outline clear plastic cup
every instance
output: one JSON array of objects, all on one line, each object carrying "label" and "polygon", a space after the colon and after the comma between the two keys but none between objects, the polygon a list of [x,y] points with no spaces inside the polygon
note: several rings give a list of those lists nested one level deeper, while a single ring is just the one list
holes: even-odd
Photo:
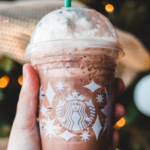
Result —
[{"label": "clear plastic cup", "polygon": [[45,150],[77,150],[111,150],[112,144],[113,109],[114,97],[114,90],[115,74],[117,67],[117,59],[122,57],[124,53],[118,39],[114,28],[107,18],[98,12],[88,8],[71,7],[69,8],[62,8],[54,11],[48,14],[44,17],[41,20],[37,25],[32,35],[30,43],[26,50],[26,58],[31,60],[31,64],[33,65],[39,76],[40,83],[39,98],[39,124],[40,128],[42,149]]}]

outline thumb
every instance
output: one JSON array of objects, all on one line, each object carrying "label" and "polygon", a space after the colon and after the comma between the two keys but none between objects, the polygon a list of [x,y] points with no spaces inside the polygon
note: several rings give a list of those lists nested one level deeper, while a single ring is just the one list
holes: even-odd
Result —
[{"label": "thumb", "polygon": [[39,82],[37,74],[33,67],[29,64],[27,64],[23,66],[23,83],[22,88],[20,94],[18,103],[17,108],[16,119],[15,117],[14,125],[21,127],[22,125],[24,128],[28,128],[33,126],[37,123],[36,116],[38,105],[38,98]]},{"label": "thumb", "polygon": [[38,103],[38,97],[39,81],[36,72],[32,66],[28,64],[27,64],[23,66],[23,83],[19,98],[18,104],[17,107],[17,111],[16,115],[12,128],[9,140],[8,149],[9,150],[13,150],[28,149],[33,150],[31,149],[36,149],[38,150],[40,147],[40,140],[39,136],[37,120],[36,119],[36,115]]}]

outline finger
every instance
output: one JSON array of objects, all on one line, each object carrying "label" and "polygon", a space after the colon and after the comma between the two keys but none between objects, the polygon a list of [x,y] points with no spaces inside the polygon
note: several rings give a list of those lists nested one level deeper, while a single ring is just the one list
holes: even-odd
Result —
[{"label": "finger", "polygon": [[119,132],[116,130],[114,130],[113,135],[113,145],[112,150],[116,150],[117,147],[119,143]]},{"label": "finger", "polygon": [[[9,139],[8,150],[15,150],[22,149],[22,147],[28,149],[40,149],[40,139],[37,120],[36,119],[36,115],[38,103],[38,94],[39,84],[38,77],[34,69],[31,65],[27,64],[23,66],[23,83],[19,98],[18,104],[17,107],[17,111],[16,116],[14,121]],[[32,148],[27,148],[29,147],[34,147]]]},{"label": "finger", "polygon": [[125,88],[124,82],[119,78],[116,78],[115,81],[115,96],[119,95]]},{"label": "finger", "polygon": [[114,110],[114,124],[119,120],[125,115],[125,108],[120,104],[116,104]]},{"label": "finger", "polygon": [[17,109],[17,112],[15,121],[18,122],[19,122],[19,126],[21,126],[21,123],[25,125],[29,126],[34,123],[32,122],[35,121],[36,123],[36,115],[38,103],[38,98],[39,82],[37,74],[33,67],[29,64],[27,64],[23,66],[23,83],[19,98]]}]

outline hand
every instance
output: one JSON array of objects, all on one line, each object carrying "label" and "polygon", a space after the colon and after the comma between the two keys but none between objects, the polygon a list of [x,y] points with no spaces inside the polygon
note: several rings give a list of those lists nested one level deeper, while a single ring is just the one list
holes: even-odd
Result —
[{"label": "hand", "polygon": [[34,69],[31,65],[27,64],[23,66],[23,83],[19,98],[18,104],[17,107],[17,111],[14,122],[12,128],[10,136],[7,150],[41,150],[40,143],[40,137],[37,120],[36,115],[38,108],[38,100],[39,82],[38,77]]},{"label": "hand", "polygon": [[[37,117],[36,119],[36,114],[38,110],[38,98],[39,82],[38,77],[34,69],[31,65],[27,64],[23,66],[23,83],[19,98],[18,104],[17,107],[17,111],[15,119],[12,128],[9,140],[8,149],[6,150],[41,150],[40,140],[40,136],[38,126]],[[115,113],[115,122],[119,120],[125,113],[125,110],[123,106],[119,104],[117,104],[116,103],[114,115]],[[124,89],[124,85],[121,79],[116,79],[116,95],[118,95]],[[113,138],[113,150],[117,147],[119,140],[119,135],[118,131],[114,131]]]},{"label": "hand", "polygon": [[[125,108],[120,104],[116,104],[114,110],[114,124],[119,120],[125,115]],[[122,80],[118,78],[116,78],[115,81],[115,96],[119,95],[123,90],[124,90],[125,86]],[[119,143],[119,132],[116,130],[114,130],[113,135],[113,149],[111,150],[115,150],[117,147]]]}]

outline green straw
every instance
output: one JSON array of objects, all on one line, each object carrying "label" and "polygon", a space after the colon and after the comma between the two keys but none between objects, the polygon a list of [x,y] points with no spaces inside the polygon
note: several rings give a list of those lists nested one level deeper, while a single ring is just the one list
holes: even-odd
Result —
[{"label": "green straw", "polygon": [[65,0],[65,7],[71,7],[71,0]]}]

